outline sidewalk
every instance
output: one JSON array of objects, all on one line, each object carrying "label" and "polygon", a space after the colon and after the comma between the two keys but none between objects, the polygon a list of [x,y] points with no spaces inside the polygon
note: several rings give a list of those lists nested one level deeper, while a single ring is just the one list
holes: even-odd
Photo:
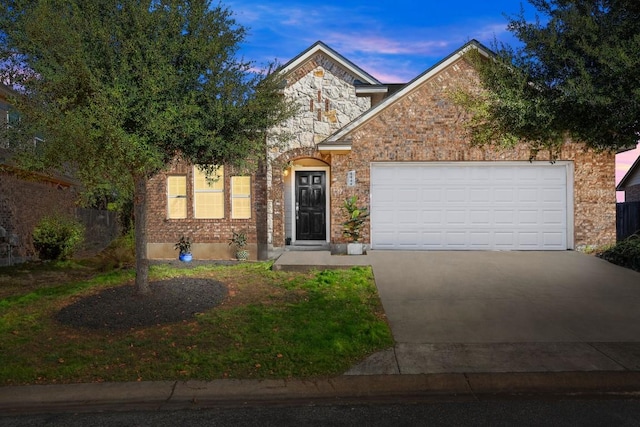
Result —
[{"label": "sidewalk", "polygon": [[332,255],[330,251],[284,251],[276,260],[273,266],[273,270],[294,271],[306,271],[315,269],[319,270],[329,268],[335,269],[344,268],[349,268],[355,266],[367,266],[372,265],[368,255],[351,256],[343,255]]}]

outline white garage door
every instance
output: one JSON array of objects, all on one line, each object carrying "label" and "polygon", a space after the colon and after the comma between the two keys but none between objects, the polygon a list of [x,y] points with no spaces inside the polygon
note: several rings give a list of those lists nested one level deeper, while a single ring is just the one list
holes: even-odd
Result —
[{"label": "white garage door", "polygon": [[546,162],[434,162],[430,163],[372,163],[371,170],[371,243],[373,249],[436,250],[564,250],[572,248],[572,195],[573,170],[571,162],[560,162],[553,164]]}]

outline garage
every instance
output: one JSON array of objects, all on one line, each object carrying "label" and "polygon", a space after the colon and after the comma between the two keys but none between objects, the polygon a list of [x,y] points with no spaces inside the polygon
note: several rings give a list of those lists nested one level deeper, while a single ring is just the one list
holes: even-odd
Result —
[{"label": "garage", "polygon": [[398,162],[372,163],[370,173],[371,249],[423,250],[564,250],[573,248],[573,163],[569,161],[555,162],[540,162]]}]

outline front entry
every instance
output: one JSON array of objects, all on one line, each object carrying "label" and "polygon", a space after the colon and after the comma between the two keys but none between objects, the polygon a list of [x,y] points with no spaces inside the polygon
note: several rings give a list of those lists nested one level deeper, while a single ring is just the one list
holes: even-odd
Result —
[{"label": "front entry", "polygon": [[296,240],[326,240],[326,171],[296,171],[295,176],[295,190],[296,198],[295,202],[296,228]]}]

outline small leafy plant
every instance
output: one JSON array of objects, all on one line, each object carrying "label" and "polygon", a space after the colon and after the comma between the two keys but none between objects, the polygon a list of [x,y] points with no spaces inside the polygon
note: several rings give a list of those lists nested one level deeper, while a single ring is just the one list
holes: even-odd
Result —
[{"label": "small leafy plant", "polygon": [[243,231],[235,232],[237,231],[232,231],[232,238],[229,239],[229,246],[234,245],[239,249],[244,248],[247,244],[247,236],[245,232]]},{"label": "small leafy plant", "polygon": [[348,219],[343,224],[343,236],[353,242],[358,242],[362,237],[362,229],[369,215],[368,209],[365,207],[357,207],[357,196],[351,196],[344,201],[343,208]]},{"label": "small leafy plant", "polygon": [[244,231],[235,232],[237,231],[232,231],[232,238],[229,239],[229,245],[235,245],[236,249],[236,258],[242,261],[247,260],[249,256],[249,252],[245,249],[244,249],[248,242],[247,235]]},{"label": "small leafy plant", "polygon": [[174,245],[174,249],[179,251],[179,254],[182,255],[190,253],[191,249],[191,243],[189,238],[182,235],[178,242]]},{"label": "small leafy plant", "polygon": [[70,258],[83,240],[84,236],[84,226],[77,220],[68,216],[58,215],[52,215],[43,217],[33,231],[33,243],[41,260],[64,260]]}]

